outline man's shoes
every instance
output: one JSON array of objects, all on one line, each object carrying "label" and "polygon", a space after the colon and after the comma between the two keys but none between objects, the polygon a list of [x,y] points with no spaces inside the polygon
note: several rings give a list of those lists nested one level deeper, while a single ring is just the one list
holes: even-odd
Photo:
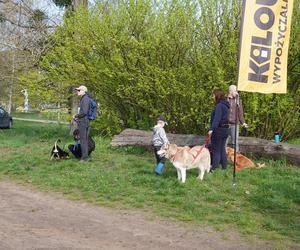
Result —
[{"label": "man's shoes", "polygon": [[80,159],[80,162],[86,162],[90,161],[90,158],[83,158],[85,159]]}]

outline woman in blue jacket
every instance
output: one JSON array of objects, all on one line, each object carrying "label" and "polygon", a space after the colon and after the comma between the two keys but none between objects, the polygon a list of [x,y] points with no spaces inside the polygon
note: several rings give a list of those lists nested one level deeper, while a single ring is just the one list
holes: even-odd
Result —
[{"label": "woman in blue jacket", "polygon": [[208,133],[211,137],[212,155],[212,163],[211,172],[213,172],[221,163],[222,169],[226,169],[227,167],[226,143],[229,133],[229,123],[228,119],[229,115],[229,107],[230,107],[229,103],[226,99],[224,92],[220,90],[213,90],[213,94],[215,102],[215,107],[211,115],[211,122],[210,129]]}]

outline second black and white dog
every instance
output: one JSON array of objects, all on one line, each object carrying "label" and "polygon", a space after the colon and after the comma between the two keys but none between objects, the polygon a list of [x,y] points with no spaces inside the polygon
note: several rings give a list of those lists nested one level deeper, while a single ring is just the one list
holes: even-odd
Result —
[{"label": "second black and white dog", "polygon": [[[74,140],[74,144],[70,144],[68,147],[68,148],[73,155],[77,158],[81,158],[82,154],[81,150],[80,137],[79,130],[77,129],[75,129],[73,133]],[[90,155],[92,151],[96,150],[95,149],[95,142],[89,134],[88,139],[88,155]]]}]

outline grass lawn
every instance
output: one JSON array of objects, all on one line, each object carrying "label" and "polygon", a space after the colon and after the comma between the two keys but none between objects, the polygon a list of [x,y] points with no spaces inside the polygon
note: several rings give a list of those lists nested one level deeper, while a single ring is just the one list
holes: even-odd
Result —
[{"label": "grass lawn", "polygon": [[197,181],[197,171],[188,171],[187,176],[187,181],[184,185],[177,181],[175,168],[168,163],[164,175],[160,177],[154,175],[154,156],[142,149],[130,147],[119,149],[112,149],[108,138],[95,137],[96,149],[92,156],[92,161],[81,165],[77,160],[73,159],[62,161],[50,161],[50,151],[55,139],[60,138],[67,142],[72,142],[72,138],[67,137],[67,126],[37,124],[26,122],[15,121],[14,128],[10,130],[0,130],[0,178],[11,178],[24,183],[29,183],[45,191],[54,191],[64,193],[68,198],[87,201],[95,204],[125,209],[140,209],[164,217],[201,225],[209,225],[220,230],[234,229],[239,231],[249,240],[257,238],[276,241],[280,249],[284,249],[288,246],[300,247],[300,169],[287,165],[284,160],[280,161],[264,160],[266,167],[258,170],[253,169],[237,171],[238,186],[234,189],[232,183],[232,170],[225,172],[219,170],[213,174],[205,175],[203,182]]}]

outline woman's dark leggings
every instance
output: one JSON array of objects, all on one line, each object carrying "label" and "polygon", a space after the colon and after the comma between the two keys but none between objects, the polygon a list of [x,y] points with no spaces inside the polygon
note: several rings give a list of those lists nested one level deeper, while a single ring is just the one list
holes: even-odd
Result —
[{"label": "woman's dark leggings", "polygon": [[228,137],[229,133],[229,129],[225,128],[218,128],[213,132],[211,140],[212,148],[212,165],[211,170],[215,170],[219,165],[220,164],[222,165],[222,169],[226,169],[227,167],[227,162],[226,145],[226,141]]}]

